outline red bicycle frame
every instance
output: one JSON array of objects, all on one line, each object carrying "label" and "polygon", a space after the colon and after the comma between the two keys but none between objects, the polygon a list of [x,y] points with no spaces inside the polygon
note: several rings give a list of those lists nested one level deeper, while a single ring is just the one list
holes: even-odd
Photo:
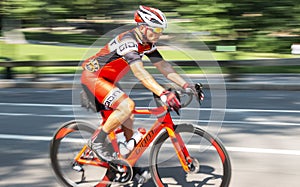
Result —
[{"label": "red bicycle frame", "polygon": [[[167,133],[170,138],[183,169],[187,172],[191,171],[190,170],[188,165],[192,162],[192,160],[180,135],[176,132],[174,128],[175,126],[172,119],[167,106],[162,106],[152,109],[136,109],[132,112],[137,115],[142,114],[155,115],[158,119],[156,120],[151,128],[144,136],[131,152],[126,159],[131,166],[133,167],[145,151],[161,131],[161,130],[166,129]],[[78,154],[75,158],[75,161],[80,164],[87,165],[91,165],[104,167],[108,168],[109,164],[101,161],[97,158],[90,160],[85,159],[84,154],[90,154],[90,151],[86,153],[87,147],[88,146],[84,146],[82,150]],[[125,159],[120,153],[117,141],[117,134],[123,131],[119,128],[109,134],[109,138],[115,151],[118,155],[119,158]],[[105,110],[100,112],[103,118],[102,125],[104,124],[106,120],[113,111],[111,110]]]},{"label": "red bicycle frame", "polygon": [[136,146],[131,152],[129,156],[127,157],[127,161],[133,166],[136,162],[157,136],[161,131],[162,129],[166,129],[171,140],[174,146],[174,148],[181,163],[185,171],[189,171],[188,164],[191,160],[189,154],[181,137],[178,133],[175,132],[174,125],[170,114],[168,110],[167,106],[162,106],[154,109],[138,110],[136,110],[132,113],[137,114],[145,114],[154,115],[158,117],[158,118],[149,131],[145,134],[143,138]]}]

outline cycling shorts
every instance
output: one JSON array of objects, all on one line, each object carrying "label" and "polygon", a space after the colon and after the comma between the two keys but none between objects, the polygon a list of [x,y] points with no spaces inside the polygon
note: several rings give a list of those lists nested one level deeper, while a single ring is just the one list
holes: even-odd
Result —
[{"label": "cycling shorts", "polygon": [[81,83],[88,88],[90,92],[94,95],[97,100],[104,105],[113,109],[116,109],[121,102],[129,96],[111,82],[106,79],[102,77],[99,77],[96,73],[92,73],[88,71],[84,70],[82,73],[81,79]]}]

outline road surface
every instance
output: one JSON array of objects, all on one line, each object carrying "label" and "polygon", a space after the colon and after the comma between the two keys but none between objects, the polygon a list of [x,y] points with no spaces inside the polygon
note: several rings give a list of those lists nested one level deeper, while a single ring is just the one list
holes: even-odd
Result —
[{"label": "road surface", "polygon": [[[195,104],[186,109],[182,110],[182,116],[188,120],[193,118],[191,111],[197,114],[197,124],[217,135],[223,142],[229,151],[232,163],[232,178],[230,187],[263,187],[267,186],[278,187],[286,186],[293,187],[300,187],[300,116],[300,91],[272,91],[228,90],[226,95],[215,95],[222,102],[226,101],[226,109],[221,107],[215,108],[213,103],[214,99],[210,93],[206,93],[207,97],[200,110]],[[56,128],[65,122],[74,118],[74,113],[95,118],[94,114],[82,111],[72,100],[72,91],[68,89],[49,90],[45,89],[12,89],[0,89],[0,147],[1,151],[0,158],[1,162],[0,173],[0,186],[13,187],[46,187],[61,186],[57,181],[51,169],[48,155],[49,147],[49,141]],[[131,94],[135,99],[137,106],[151,106],[151,94],[145,90],[133,90]],[[136,118],[136,123],[144,119]],[[207,125],[212,119],[216,121],[211,122]],[[214,112],[214,117],[210,115]]]}]

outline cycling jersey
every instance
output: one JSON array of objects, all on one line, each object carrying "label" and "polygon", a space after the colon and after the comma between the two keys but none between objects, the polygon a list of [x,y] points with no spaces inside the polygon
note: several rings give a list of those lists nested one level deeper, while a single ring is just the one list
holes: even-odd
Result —
[{"label": "cycling jersey", "polygon": [[149,58],[152,63],[155,63],[163,60],[162,56],[157,50],[155,44],[149,43],[143,43],[137,34],[134,29],[129,31],[122,33],[114,38],[108,43],[95,55],[83,62],[82,67],[89,72],[96,73],[98,77],[102,77],[112,82],[116,82],[122,78],[129,70],[129,65],[142,59],[143,55],[145,55]]}]

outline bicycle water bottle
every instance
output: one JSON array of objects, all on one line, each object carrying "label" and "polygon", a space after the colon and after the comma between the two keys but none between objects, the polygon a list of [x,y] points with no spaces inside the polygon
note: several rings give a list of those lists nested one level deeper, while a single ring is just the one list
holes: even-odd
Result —
[{"label": "bicycle water bottle", "polygon": [[119,142],[119,148],[120,152],[123,156],[126,155],[132,151],[133,149],[139,142],[142,138],[146,132],[146,129],[144,128],[138,128],[137,132],[134,133],[131,139],[127,142],[126,141],[124,142]]},{"label": "bicycle water bottle", "polygon": [[142,138],[146,132],[147,131],[143,128],[139,128],[137,132],[135,132],[131,139],[127,142],[127,147],[130,151],[133,150],[133,149],[139,142]]},{"label": "bicycle water bottle", "polygon": [[121,155],[125,156],[129,153],[130,153],[131,150],[128,149],[126,144],[127,144],[126,140],[125,142],[120,142],[118,143],[119,147],[119,152],[120,150]]}]

